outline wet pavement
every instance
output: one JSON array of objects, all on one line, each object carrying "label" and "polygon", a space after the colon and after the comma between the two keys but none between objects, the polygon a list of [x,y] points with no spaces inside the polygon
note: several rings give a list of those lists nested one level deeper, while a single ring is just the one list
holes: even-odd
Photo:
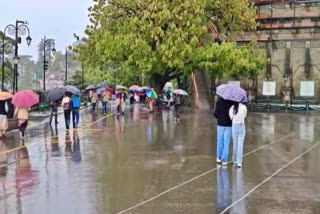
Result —
[{"label": "wet pavement", "polygon": [[124,117],[110,114],[105,116],[100,113],[92,113],[88,110],[82,110],[80,128],[74,131],[66,132],[61,115],[57,129],[53,129],[45,122],[30,128],[24,141],[20,141],[17,132],[8,133],[7,139],[0,142],[0,214],[69,213],[137,213],[145,214],[170,213],[237,213],[241,214],[250,213],[320,213],[320,134],[318,130],[320,125],[320,116],[285,114],[250,113],[247,123],[247,136],[245,144],[244,168],[239,169],[230,165],[226,168],[217,166],[215,162],[216,140],[215,121],[212,115],[205,113],[190,113],[182,115],[180,123],[175,123],[171,112],[167,111],[160,113],[150,114],[137,107],[131,112],[127,112]]}]

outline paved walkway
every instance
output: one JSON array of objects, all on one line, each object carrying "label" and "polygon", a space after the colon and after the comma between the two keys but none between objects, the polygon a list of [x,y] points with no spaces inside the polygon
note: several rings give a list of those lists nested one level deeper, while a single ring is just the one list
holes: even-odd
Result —
[{"label": "paved walkway", "polygon": [[154,213],[291,213],[320,213],[320,170],[319,166],[320,160],[319,131],[320,117],[314,116],[275,114],[250,114],[247,123],[247,137],[245,147],[244,167],[240,170],[231,166],[224,168],[215,165],[215,121],[211,115],[205,113],[183,114],[180,123],[174,123],[171,112],[156,113],[151,115],[136,108],[124,117],[111,114],[104,116],[100,113],[94,113],[84,110],[81,115],[81,128],[75,131],[66,132],[63,126],[62,117],[59,117],[60,123],[56,130],[44,123],[29,129],[23,146],[15,133],[10,133],[7,139],[0,143],[0,213],[33,213]]}]

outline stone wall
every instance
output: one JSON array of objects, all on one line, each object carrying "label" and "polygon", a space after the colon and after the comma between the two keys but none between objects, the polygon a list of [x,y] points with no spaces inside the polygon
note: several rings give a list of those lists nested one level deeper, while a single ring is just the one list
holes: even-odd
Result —
[{"label": "stone wall", "polygon": [[[305,99],[300,96],[300,81],[307,80],[311,80],[315,81],[315,97],[310,99],[318,102],[320,99],[320,40],[314,40],[312,41],[276,41],[272,42],[271,55],[271,59],[272,67],[270,76],[267,75],[267,71],[264,71],[262,75],[259,76],[257,85],[255,81],[250,87],[249,79],[242,79],[241,84],[242,88],[254,90],[258,84],[258,97],[263,98],[262,92],[263,88],[263,82],[268,80],[276,82],[276,96],[270,98],[281,100],[282,102],[289,101],[285,99],[285,91],[291,89],[291,70],[293,74],[293,88],[294,92],[293,96],[293,100]],[[218,84],[235,79],[225,78],[218,81]],[[268,47],[267,43],[260,43],[261,48],[267,49]],[[309,48],[309,57],[307,52]]]}]

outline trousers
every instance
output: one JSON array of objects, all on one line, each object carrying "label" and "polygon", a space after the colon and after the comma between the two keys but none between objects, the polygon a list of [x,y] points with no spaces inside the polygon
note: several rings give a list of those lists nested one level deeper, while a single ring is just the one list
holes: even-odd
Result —
[{"label": "trousers", "polygon": [[241,124],[233,124],[232,129],[233,147],[233,161],[234,163],[242,165],[243,159],[243,147],[246,133],[245,129],[245,125]]},{"label": "trousers", "polygon": [[79,121],[79,111],[72,111],[73,126],[73,128],[74,128],[78,127]]},{"label": "trousers", "polygon": [[217,129],[217,159],[222,159],[223,162],[228,162],[229,150],[229,144],[230,144],[232,128],[230,127],[218,126]]}]

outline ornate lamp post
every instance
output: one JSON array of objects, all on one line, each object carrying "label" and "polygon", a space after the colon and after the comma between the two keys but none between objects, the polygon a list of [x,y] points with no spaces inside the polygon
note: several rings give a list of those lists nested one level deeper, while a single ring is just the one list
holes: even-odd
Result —
[{"label": "ornate lamp post", "polygon": [[[30,31],[28,27],[28,23],[23,21],[16,20],[16,25],[12,25],[12,24],[7,25],[4,31],[3,42],[3,48],[4,48],[4,40],[6,32],[8,31],[8,35],[15,36],[15,43],[14,62],[14,66],[13,85],[13,92],[17,91],[18,89],[18,58],[19,60],[18,51],[18,44],[21,44],[21,37],[26,35],[27,33],[26,41],[28,46],[30,46],[32,39],[30,36]],[[4,49],[3,49],[3,53],[2,76],[2,91],[4,88]]]},{"label": "ornate lamp post", "polygon": [[48,65],[49,61],[46,60],[46,51],[48,48],[49,58],[50,60],[51,50],[53,54],[56,52],[55,45],[55,40],[53,39],[46,39],[46,37],[44,37],[43,42],[43,55],[44,53],[43,60],[43,88],[44,92],[46,89],[46,85],[45,81],[46,75],[46,70],[48,69]]}]

